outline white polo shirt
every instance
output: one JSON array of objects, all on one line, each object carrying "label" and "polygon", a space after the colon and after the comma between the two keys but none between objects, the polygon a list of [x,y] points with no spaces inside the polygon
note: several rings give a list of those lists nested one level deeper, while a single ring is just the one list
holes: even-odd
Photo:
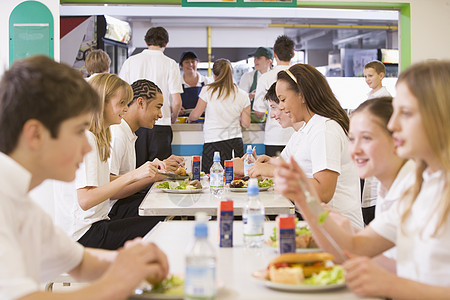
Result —
[{"label": "white polo shirt", "polygon": [[252,87],[255,72],[257,72],[257,79],[258,81],[262,74],[258,71],[256,70],[254,70],[243,74],[239,82],[239,88],[249,93],[250,92],[251,85]]},{"label": "white polo shirt", "polygon": [[357,229],[363,229],[363,223],[360,198],[360,182],[356,167],[352,161],[348,152],[348,138],[344,131],[336,121],[320,116],[316,114],[298,131],[297,150],[295,151],[294,158],[309,178],[313,178],[313,174],[326,169],[339,173],[337,181],[336,189],[332,199],[328,204],[332,208],[338,210],[341,214],[350,219],[352,225]]},{"label": "white polo shirt", "polygon": [[145,49],[140,53],[129,57],[124,63],[120,71],[119,75],[123,80],[127,81],[130,85],[138,79],[146,79],[154,82],[162,91],[164,104],[161,110],[163,117],[156,122],[156,125],[171,125],[171,94],[183,93],[180,71],[177,63],[172,59],[164,55],[163,50],[153,50]]},{"label": "white polo shirt", "polygon": [[[127,122],[123,118],[120,124],[111,125],[110,127],[112,139],[111,146],[112,144],[112,149],[110,157],[108,161],[109,165],[110,173],[114,175],[122,175],[136,169],[136,160],[135,143],[137,139],[137,135],[133,132]],[[117,199],[110,199],[110,208],[117,202]]]},{"label": "white polo shirt", "polygon": [[40,290],[40,283],[51,280],[60,274],[71,270],[81,263],[83,257],[84,247],[70,239],[62,230],[54,225],[50,216],[43,211],[41,207],[30,198],[28,193],[31,177],[30,173],[10,157],[0,152],[0,299],[16,299]]},{"label": "white polo shirt", "polygon": [[370,92],[367,94],[368,98],[366,99],[372,99],[380,97],[391,97],[391,95],[384,85],[383,87],[374,93],[373,94]]},{"label": "white polo shirt", "polygon": [[235,93],[231,93],[227,98],[217,98],[218,92],[212,94],[211,90],[208,86],[202,87],[202,89],[198,97],[207,103],[205,114],[205,122],[203,127],[204,137],[204,142],[209,143],[242,137],[240,121],[240,117],[243,110],[250,105],[250,101],[246,92],[236,87]]},{"label": "white polo shirt", "polygon": [[412,207],[411,213],[406,221],[401,225],[401,218],[403,213],[406,208],[404,201],[396,201],[389,210],[384,213],[377,215],[370,225],[373,230],[386,239],[396,244],[397,252],[397,272],[398,276],[408,279],[431,285],[446,286],[450,286],[450,221],[448,215],[446,221],[434,237],[433,234],[438,222],[439,216],[439,212],[442,208],[438,205],[442,200],[442,191],[445,184],[444,173],[440,171],[429,174],[429,170],[424,170],[421,190]]},{"label": "white polo shirt", "polygon": [[[396,177],[389,190],[384,197],[380,194],[380,190],[378,190],[378,197],[376,202],[375,213],[375,217],[376,217],[388,211],[393,204],[401,199],[405,190],[409,188],[414,183],[415,179],[415,164],[413,160],[408,160],[402,167]],[[396,252],[396,248],[394,247],[382,253],[387,257],[394,259],[397,257]]]},{"label": "white polo shirt", "polygon": [[60,226],[63,230],[75,240],[79,240],[89,229],[92,224],[101,220],[109,219],[108,215],[110,207],[109,198],[101,203],[85,211],[82,210],[78,202],[77,193],[77,189],[83,188],[88,186],[97,187],[110,183],[110,173],[108,163],[100,160],[96,139],[92,132],[86,130],[86,135],[93,150],[86,155],[83,161],[76,173],[76,177],[75,181],[68,183],[59,182],[55,181],[54,187],[55,191],[55,199],[61,199],[55,202],[55,223]]},{"label": "white polo shirt", "polygon": [[[253,105],[253,109],[258,112],[264,112],[268,111],[268,116],[270,116],[270,106],[268,101],[264,100],[265,95],[272,84],[276,82],[278,72],[289,68],[289,65],[278,65],[271,70],[261,75],[258,81]],[[273,118],[268,117],[266,121],[265,129],[264,142],[265,145],[286,145],[290,138],[294,132],[294,130],[292,127],[286,128],[282,128],[278,121]]]},{"label": "white polo shirt", "polygon": [[[298,147],[298,143],[301,138],[302,135],[299,128],[299,131],[294,131],[294,132],[283,150],[280,155],[283,160],[288,161],[289,161],[290,157],[295,155],[296,150],[297,152]],[[304,124],[302,127],[303,128]]]}]

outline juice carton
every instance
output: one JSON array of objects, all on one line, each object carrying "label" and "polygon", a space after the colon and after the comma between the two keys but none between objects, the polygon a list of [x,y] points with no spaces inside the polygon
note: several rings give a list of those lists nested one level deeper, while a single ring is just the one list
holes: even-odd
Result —
[{"label": "juice carton", "polygon": [[277,229],[277,237],[279,253],[281,254],[285,253],[296,252],[295,233],[295,216],[291,215],[280,215],[276,217]]},{"label": "juice carton", "polygon": [[219,203],[217,217],[218,222],[219,244],[220,247],[233,247],[233,221],[234,217],[233,206],[233,200],[226,200],[224,201],[220,201]]},{"label": "juice carton", "polygon": [[200,182],[200,177],[201,161],[201,157],[199,156],[192,156],[192,168],[191,166],[192,174],[192,180],[199,180]]},{"label": "juice carton", "polygon": [[224,174],[225,186],[229,186],[231,182],[232,182],[234,178],[233,169],[233,161],[231,160],[226,160],[224,163],[225,169]]}]

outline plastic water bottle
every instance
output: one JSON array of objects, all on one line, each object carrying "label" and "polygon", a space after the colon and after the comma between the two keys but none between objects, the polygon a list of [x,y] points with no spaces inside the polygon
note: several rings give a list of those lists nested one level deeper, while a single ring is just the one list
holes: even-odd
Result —
[{"label": "plastic water bottle", "polygon": [[251,178],[248,187],[247,191],[248,195],[248,200],[243,209],[243,213],[242,218],[243,218],[244,240],[244,246],[247,248],[261,248],[263,243],[264,235],[264,226],[265,210],[263,205],[259,198],[259,191],[258,182],[256,178]]},{"label": "plastic water bottle", "polygon": [[220,161],[220,152],[216,151],[214,154],[213,160],[213,164],[210,169],[210,190],[211,194],[215,195],[219,195],[223,193],[224,189],[224,169],[221,164]]},{"label": "plastic water bottle", "polygon": [[216,284],[216,257],[214,248],[208,240],[208,231],[207,222],[200,221],[199,215],[207,215],[203,213],[198,213],[196,216],[197,223],[196,221],[194,232],[195,240],[186,257],[186,273],[184,287],[185,295],[185,299],[215,299],[217,291]]},{"label": "plastic water bottle", "polygon": [[253,166],[256,160],[255,159],[252,152],[253,152],[252,147],[251,145],[248,145],[244,159],[244,176],[248,176],[248,172],[249,168]]}]

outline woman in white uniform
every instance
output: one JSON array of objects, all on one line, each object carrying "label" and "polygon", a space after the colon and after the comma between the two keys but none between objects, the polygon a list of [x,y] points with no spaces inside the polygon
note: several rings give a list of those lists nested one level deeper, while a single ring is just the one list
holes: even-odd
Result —
[{"label": "woman in white uniform", "polygon": [[233,149],[236,156],[243,156],[243,144],[241,127],[248,128],[250,124],[250,101],[246,92],[242,90],[233,82],[232,69],[231,63],[226,59],[217,59],[213,66],[214,82],[209,84],[202,88],[196,107],[189,116],[189,122],[196,121],[205,111],[205,122],[203,130],[204,134],[204,141],[202,159],[202,170],[208,173],[212,164],[214,151],[220,151],[222,166],[225,160],[231,160]]},{"label": "woman in white uniform", "polygon": [[362,229],[363,225],[360,197],[360,183],[356,168],[352,161],[348,152],[348,138],[349,118],[332,92],[324,76],[311,65],[297,64],[287,69],[279,72],[277,76],[276,93],[280,102],[280,109],[289,115],[293,123],[304,121],[304,126],[296,133],[297,149],[292,156],[303,169],[320,195],[320,199],[349,219],[355,228]]},{"label": "woman in white uniform", "polygon": [[[411,66],[400,74],[396,88],[397,92],[393,102],[394,111],[387,128],[392,131],[397,153],[400,157],[414,159],[416,163],[415,174],[415,183],[408,189],[400,200],[395,202],[389,210],[379,215],[362,231],[355,235],[350,234],[337,225],[329,218],[321,225],[307,205],[299,181],[305,181],[307,190],[317,197],[313,186],[306,179],[305,175],[293,159],[290,164],[279,161],[276,173],[276,185],[285,196],[297,203],[312,230],[315,238],[324,250],[337,254],[318,228],[323,227],[341,248],[348,251],[350,258],[343,265],[346,271],[346,284],[357,295],[385,297],[396,299],[447,299],[450,294],[450,141],[450,114],[450,61],[428,61]],[[390,273],[369,259],[396,245],[397,252],[397,275]]]}]

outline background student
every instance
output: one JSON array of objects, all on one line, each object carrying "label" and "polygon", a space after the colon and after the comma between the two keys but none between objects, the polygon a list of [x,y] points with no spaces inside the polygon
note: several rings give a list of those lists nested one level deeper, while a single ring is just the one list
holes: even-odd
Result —
[{"label": "background student", "polygon": [[243,144],[241,127],[248,128],[250,124],[250,101],[247,94],[236,85],[233,81],[231,63],[226,59],[219,59],[214,62],[213,69],[213,73],[215,81],[203,87],[200,93],[198,102],[195,108],[188,117],[190,122],[197,120],[205,111],[205,123],[203,128],[204,136],[204,141],[202,159],[202,170],[208,173],[212,164],[214,151],[220,151],[221,163],[232,158],[232,150],[234,150],[236,156],[243,156]]},{"label": "background student", "polygon": [[[110,173],[114,176],[120,176],[136,169],[136,165],[135,142],[138,137],[134,134],[138,128],[142,127],[151,129],[157,120],[162,116],[161,111],[163,104],[163,99],[161,90],[153,82],[143,79],[135,81],[132,85],[133,95],[133,99],[128,105],[127,112],[123,117],[120,124],[115,124],[110,126],[111,134],[111,154],[109,161]],[[110,219],[121,219],[131,217],[138,217],[138,208],[149,188],[153,182],[165,179],[166,176],[160,175],[156,175],[152,177],[148,177],[128,185],[110,198],[119,200],[111,200],[111,210],[109,214]],[[183,162],[183,158],[172,155],[171,157],[163,161],[156,159],[151,163],[162,172],[170,171],[174,172],[179,167],[179,163]]]},{"label": "background student", "polygon": [[85,156],[76,176],[75,182],[68,184],[54,184],[59,188],[55,191],[63,199],[55,203],[56,209],[56,223],[62,227],[73,239],[86,246],[114,250],[122,246],[127,240],[137,237],[142,237],[158,222],[160,218],[144,217],[129,218],[117,220],[111,220],[107,217],[111,206],[109,199],[130,184],[148,177],[154,177],[158,169],[149,162],[136,169],[121,176],[111,176],[107,160],[111,151],[109,126],[113,124],[119,124],[127,108],[127,104],[132,100],[132,90],[130,86],[116,75],[103,73],[94,76],[89,82],[99,95],[102,103],[102,110],[94,115],[86,134],[93,150]]},{"label": "background student", "polygon": [[93,50],[87,54],[85,61],[85,66],[88,73],[89,77],[95,75],[99,73],[109,73],[110,71],[111,60],[108,54],[104,51],[100,49],[95,49],[97,50]]},{"label": "background student", "polygon": [[[0,278],[0,299],[126,299],[144,278],[151,277],[157,282],[166,277],[169,269],[166,256],[156,245],[145,243],[139,240],[127,243],[126,247],[116,251],[85,248],[68,237],[30,197],[29,192],[47,179],[70,181],[75,178],[75,173],[85,154],[92,150],[85,133],[93,113],[101,109],[98,95],[74,69],[43,56],[37,56],[14,63],[3,75],[0,85],[0,127],[9,129],[0,131]],[[66,272],[76,279],[84,282],[93,281],[93,283],[76,291],[61,293],[48,293],[40,290],[42,282],[50,281],[60,274]]]},{"label": "background student", "polygon": [[[416,160],[415,182],[405,193],[402,198],[394,203],[389,210],[376,216],[369,226],[355,235],[345,232],[329,218],[323,224],[319,225],[317,219],[308,208],[301,188],[298,184],[299,180],[303,180],[312,196],[319,197],[299,166],[291,159],[290,164],[275,160],[278,165],[276,172],[276,187],[288,198],[295,201],[311,228],[316,239],[324,250],[334,252],[318,229],[321,225],[341,247],[349,252],[350,259],[343,264],[346,271],[346,284],[357,295],[386,297],[396,299],[447,299],[450,292],[450,189],[449,181],[450,167],[450,120],[448,114],[450,110],[450,61],[435,61],[416,64],[401,73],[398,79],[396,87],[397,92],[393,102],[394,111],[387,128],[392,131],[397,153],[402,158]],[[378,266],[369,257],[373,257],[396,245],[397,252],[397,276]]]},{"label": "background student", "polygon": [[135,81],[141,79],[146,79],[155,83],[161,90],[163,95],[164,105],[162,109],[162,118],[156,122],[155,126],[151,129],[142,128],[137,130],[136,153],[137,167],[148,161],[152,161],[156,158],[162,160],[168,158],[172,153],[171,145],[173,137],[171,124],[176,122],[181,106],[181,99],[180,95],[183,91],[181,81],[181,77],[179,68],[176,62],[163,53],[169,41],[169,36],[167,30],[162,27],[152,27],[147,32],[145,36],[145,41],[148,48],[139,53],[128,58],[124,63],[121,69],[119,76],[131,85]]}]

